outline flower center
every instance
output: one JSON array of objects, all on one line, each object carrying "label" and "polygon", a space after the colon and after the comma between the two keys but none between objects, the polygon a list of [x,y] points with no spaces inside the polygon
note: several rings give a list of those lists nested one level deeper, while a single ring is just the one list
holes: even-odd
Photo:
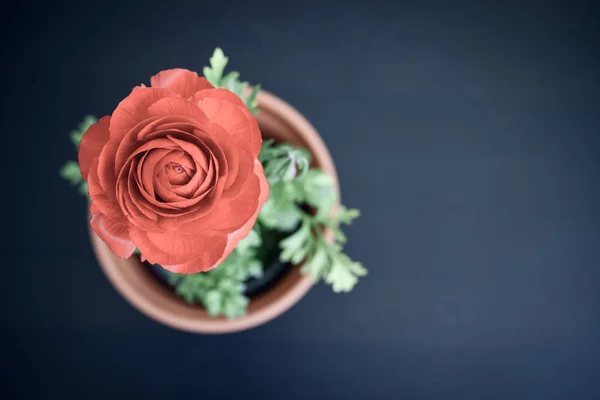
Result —
[{"label": "flower center", "polygon": [[180,174],[184,172],[186,170],[178,163],[171,162],[167,164],[167,168],[171,169],[171,170],[177,174]]}]

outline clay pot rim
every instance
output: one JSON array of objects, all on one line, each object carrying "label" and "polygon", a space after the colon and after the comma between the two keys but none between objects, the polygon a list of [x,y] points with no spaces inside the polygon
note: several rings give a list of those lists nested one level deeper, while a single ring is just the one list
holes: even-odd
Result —
[{"label": "clay pot rim", "polygon": [[[231,320],[222,317],[214,318],[191,318],[175,311],[171,301],[164,302],[165,292],[158,287],[154,292],[144,284],[141,274],[139,280],[126,269],[132,266],[127,264],[131,260],[120,260],[113,254],[99,237],[90,229],[89,231],[93,248],[100,265],[106,276],[119,293],[130,303],[142,313],[155,320],[173,328],[194,333],[215,334],[231,333],[249,329],[265,323],[284,313],[301,299],[312,287],[312,278],[307,275],[298,276],[292,285],[281,294],[271,301],[239,318]],[[269,92],[261,90],[257,98],[259,109],[276,116],[289,126],[310,146],[314,159],[318,159],[320,168],[333,177],[336,189],[339,194],[339,184],[337,174],[333,160],[324,142],[310,122],[289,104]],[[287,274],[300,274],[298,266]],[[171,296],[182,302],[175,293],[170,292]],[[268,290],[269,293],[283,283],[278,283],[275,287]]]}]

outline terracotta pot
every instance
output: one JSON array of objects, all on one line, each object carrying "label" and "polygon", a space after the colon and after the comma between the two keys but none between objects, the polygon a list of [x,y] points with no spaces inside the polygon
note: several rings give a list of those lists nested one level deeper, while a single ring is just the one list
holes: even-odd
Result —
[{"label": "terracotta pot", "polygon": [[[301,274],[298,266],[289,269],[288,273],[273,286],[250,300],[247,315],[232,321],[222,317],[213,318],[199,305],[188,304],[175,294],[173,290],[158,280],[152,272],[136,257],[125,260],[116,257],[98,236],[90,230],[91,242],[102,269],[112,284],[122,296],[141,312],[161,323],[184,331],[213,334],[235,332],[251,328],[265,323],[275,318],[290,308],[303,297],[312,286],[311,278]],[[299,112],[279,98],[265,91],[261,91],[258,96],[259,112],[257,119],[264,138],[272,138],[279,142],[284,142],[305,147],[313,153],[313,166],[318,166],[334,178],[337,190],[339,191],[337,176],[332,158],[324,143],[314,128]]]}]

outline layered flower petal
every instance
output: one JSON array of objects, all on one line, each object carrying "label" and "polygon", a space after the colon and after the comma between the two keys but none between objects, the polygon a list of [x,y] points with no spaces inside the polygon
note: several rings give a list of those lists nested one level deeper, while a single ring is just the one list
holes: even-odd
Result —
[{"label": "layered flower petal", "polygon": [[122,139],[128,131],[144,120],[148,118],[148,108],[161,99],[167,97],[178,97],[179,95],[170,90],[162,88],[141,88],[134,91],[127,97],[121,101],[113,113],[110,123],[110,132],[111,138]]},{"label": "layered flower petal", "polygon": [[213,264],[205,264],[205,262],[216,260],[222,255],[227,243],[227,237],[224,235],[217,236],[201,235],[189,235],[172,232],[161,233],[144,231],[138,228],[130,228],[129,233],[132,239],[138,248],[148,261],[152,263],[160,264],[166,268],[172,266],[170,270],[176,272],[182,268],[175,267],[178,265],[185,264],[190,261],[194,261],[198,268],[194,271],[182,272],[179,273],[191,273],[200,272],[205,268]]},{"label": "layered flower petal", "polygon": [[91,217],[90,222],[91,227],[106,244],[115,255],[122,258],[129,258],[135,250],[135,246],[129,237],[127,224],[110,220],[100,213]]},{"label": "layered flower petal", "polygon": [[238,96],[224,89],[215,89],[203,78],[191,71],[176,69],[161,72],[151,79],[152,88],[138,87],[118,105],[111,117],[105,117],[89,129],[82,141],[79,156],[84,178],[88,181],[91,204],[91,227],[119,257],[129,257],[136,246],[149,262],[161,264],[170,271],[189,274],[208,270],[222,262],[249,232],[256,220],[259,211],[268,196],[269,188],[261,165],[257,158],[262,140],[257,123]]},{"label": "layered flower petal", "polygon": [[250,219],[241,227],[227,236],[227,244],[222,256],[208,270],[212,269],[220,265],[233,251],[237,246],[240,240],[246,238],[255,224],[263,204],[265,203],[268,198],[269,192],[269,186],[265,176],[261,163],[257,160],[255,160],[254,171],[260,182],[260,193],[258,201],[258,207]]},{"label": "layered flower petal", "polygon": [[203,77],[200,77],[197,73],[184,69],[171,69],[160,72],[151,78],[150,82],[152,87],[167,88],[173,91],[183,97],[188,98],[192,96],[197,92],[206,89],[210,89],[214,87]]},{"label": "layered flower petal", "polygon": [[262,139],[259,127],[255,119],[237,95],[225,89],[213,89],[197,93],[194,98],[199,106],[211,121],[221,126],[226,131],[244,141],[250,142],[250,147],[253,153],[254,157],[258,157],[262,143]]}]

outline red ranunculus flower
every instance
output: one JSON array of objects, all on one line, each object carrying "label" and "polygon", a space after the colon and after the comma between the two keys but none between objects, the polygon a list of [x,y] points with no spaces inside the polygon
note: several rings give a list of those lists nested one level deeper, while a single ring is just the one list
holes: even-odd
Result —
[{"label": "red ranunculus flower", "polygon": [[90,127],[81,140],[78,157],[82,175],[88,183],[91,202],[91,227],[118,257],[130,257],[137,247],[149,262],[156,263],[173,272],[188,274],[206,271],[219,265],[250,231],[270,191],[262,167],[257,158],[262,141],[257,122],[240,99],[229,90],[213,88],[207,80],[188,70],[175,69],[160,72],[151,79],[151,87],[137,87],[118,106],[111,116],[106,116]]}]

